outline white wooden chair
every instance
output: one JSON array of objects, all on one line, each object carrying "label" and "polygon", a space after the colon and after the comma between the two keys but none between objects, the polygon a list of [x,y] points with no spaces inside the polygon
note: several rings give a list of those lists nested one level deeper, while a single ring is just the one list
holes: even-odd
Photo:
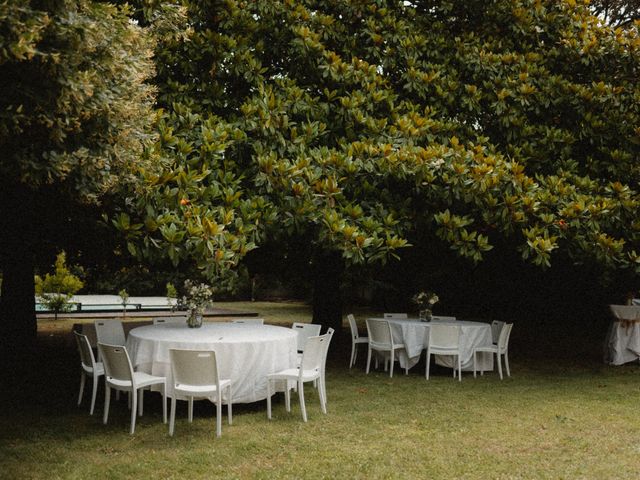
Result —
[{"label": "white wooden chair", "polygon": [[325,407],[326,409],[327,401],[326,378],[325,379],[326,367],[326,362],[331,341],[335,331],[333,328],[328,328],[325,336],[328,336],[328,341],[324,343],[325,347],[324,354],[322,362],[322,370],[321,377],[322,387],[321,391],[324,396]]},{"label": "white wooden chair", "polygon": [[292,328],[298,334],[297,341],[297,349],[298,353],[304,352],[304,347],[306,342],[309,337],[315,336],[319,336],[322,326],[318,324],[302,323],[294,322]]},{"label": "white wooden chair", "polygon": [[186,316],[174,316],[170,317],[153,317],[153,325],[172,325],[170,324],[178,325],[182,325],[186,326],[186,322],[187,318]]},{"label": "white wooden chair", "polygon": [[[495,353],[500,379],[503,380],[502,365],[501,358],[504,357],[504,359],[507,375],[510,376],[510,371],[508,357],[509,340],[513,324],[514,323],[506,323],[501,330],[497,344],[489,346],[483,346],[474,348],[473,352],[474,378],[476,375],[476,364],[477,360],[476,355],[477,352],[484,352]],[[482,376],[484,372],[482,369],[481,374]]]},{"label": "white wooden chair", "polygon": [[232,323],[237,324],[245,324],[260,325],[264,324],[264,319],[262,318],[244,318],[242,319],[234,319],[233,318]]},{"label": "white wooden chair", "polygon": [[271,397],[275,389],[275,385],[271,382],[284,381],[285,385],[285,403],[287,412],[291,412],[289,380],[297,382],[297,390],[299,398],[303,421],[307,423],[307,416],[304,395],[304,383],[318,380],[319,396],[322,413],[326,414],[326,394],[324,391],[325,386],[323,377],[324,371],[324,362],[326,358],[329,343],[333,332],[324,335],[308,338],[300,367],[287,369],[267,376],[267,415],[270,420],[272,418],[271,407]]},{"label": "white wooden chair", "polygon": [[447,316],[435,315],[437,316],[432,316],[432,322],[439,322],[437,321],[444,322],[448,322],[455,321],[458,319],[454,316]]},{"label": "white wooden chair", "polygon": [[187,397],[188,405],[188,422],[193,422],[193,400],[215,396],[216,400],[216,436],[220,438],[222,430],[222,392],[227,389],[227,400],[228,424],[232,425],[232,390],[231,379],[219,379],[219,371],[215,351],[169,349],[170,354],[174,394],[171,400],[171,408],[169,426],[169,434],[174,435],[176,404],[178,394]]},{"label": "white wooden chair", "polygon": [[425,376],[427,380],[429,379],[430,365],[430,358],[432,354],[449,355],[456,357],[456,366],[453,367],[453,377],[458,372],[459,381],[461,381],[461,362],[460,339],[461,330],[459,326],[445,325],[439,325],[436,323],[429,326],[429,338],[426,357],[426,367]]},{"label": "white wooden chair", "polygon": [[104,375],[104,365],[100,362],[96,362],[94,355],[87,336],[74,331],[74,334],[78,348],[81,360],[81,380],[78,401],[78,407],[81,403],[87,376],[88,377],[92,377],[93,382],[92,395],[90,409],[90,415],[93,415],[94,411],[96,397],[99,378]]},{"label": "white wooden chair", "polygon": [[[396,351],[405,348],[404,344],[398,344],[394,343],[390,325],[388,321],[370,318],[366,320],[369,342],[366,372],[368,374],[369,372],[371,359],[373,351],[389,353],[390,369],[390,377],[392,377],[394,368],[395,356]],[[405,373],[408,374],[408,367],[405,367]]]},{"label": "white wooden chair", "polygon": [[493,320],[491,324],[492,342],[493,344],[497,344],[500,336],[501,331],[505,324],[505,322],[496,320]]},{"label": "white wooden chair", "polygon": [[134,372],[126,347],[118,345],[112,345],[97,343],[103,359],[105,372],[105,401],[103,423],[107,424],[110,404],[111,389],[128,392],[131,403],[131,419],[130,434],[135,432],[136,410],[141,417],[143,413],[143,396],[145,387],[153,385],[162,385],[163,407],[163,422],[167,423],[166,386],[166,377],[153,376],[143,372]]},{"label": "white wooden chair", "polygon": [[[102,343],[112,345],[119,345],[124,346],[126,342],[126,338],[122,322],[117,319],[110,319],[106,320],[94,320],[97,343]],[[102,361],[100,350],[98,348],[98,362]]]},{"label": "white wooden chair", "polygon": [[352,343],[352,347],[349,368],[355,365],[357,357],[357,348],[359,344],[369,344],[369,338],[364,336],[360,336],[358,331],[358,327],[355,318],[353,314],[348,314],[347,316],[349,323],[351,334]]}]

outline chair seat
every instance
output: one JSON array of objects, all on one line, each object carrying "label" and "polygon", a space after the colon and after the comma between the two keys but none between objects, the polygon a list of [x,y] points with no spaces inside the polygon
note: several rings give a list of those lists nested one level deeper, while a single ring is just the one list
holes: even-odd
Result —
[{"label": "chair seat", "polygon": [[[268,379],[273,380],[298,380],[300,371],[298,368],[291,368],[267,375]],[[305,382],[313,380],[320,377],[320,370],[304,370],[302,373],[302,380]]]},{"label": "chair seat", "polygon": [[479,352],[485,352],[498,353],[499,349],[497,345],[490,345],[492,346],[487,345],[487,346],[474,347],[474,351]]},{"label": "chair seat", "polygon": [[95,364],[95,368],[92,368],[83,364],[82,367],[84,371],[90,375],[94,375],[99,376],[104,375],[104,366],[102,362],[96,362]]},{"label": "chair seat", "polygon": [[[133,372],[134,378],[137,388],[144,387],[160,383],[166,383],[165,377],[154,376],[143,372]],[[111,378],[107,379],[111,385],[117,388],[131,388],[132,386],[130,381]]]},{"label": "chair seat", "polygon": [[[390,351],[391,349],[391,345],[389,344],[378,344],[373,342],[369,342],[369,346],[370,345],[372,349],[379,350]],[[406,345],[402,344],[394,344],[393,347],[394,350],[404,349]]]},{"label": "chair seat", "polygon": [[[197,385],[179,384],[174,385],[174,391],[177,393],[181,393],[186,395],[195,396],[199,395],[206,396],[206,394],[212,394],[217,392],[217,388],[215,384],[207,385]],[[232,382],[228,380],[220,380],[220,385],[221,391]]]}]

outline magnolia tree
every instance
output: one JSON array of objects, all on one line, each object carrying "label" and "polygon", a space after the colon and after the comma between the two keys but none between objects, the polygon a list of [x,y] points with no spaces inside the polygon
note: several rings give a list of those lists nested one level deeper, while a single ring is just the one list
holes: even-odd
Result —
[{"label": "magnolia tree", "polygon": [[19,346],[35,336],[36,328],[34,309],[34,255],[57,238],[58,226],[74,215],[73,205],[97,203],[106,192],[135,180],[137,168],[144,168],[145,160],[141,155],[143,142],[148,138],[146,127],[151,117],[153,90],[145,81],[153,72],[151,44],[141,28],[131,21],[127,8],[86,0],[3,2],[0,7],[0,83],[3,94],[0,98],[0,173],[2,177],[0,192],[0,267],[3,277],[0,318],[4,336],[13,342],[2,342],[4,347]]},{"label": "magnolia tree", "polygon": [[244,255],[269,239],[305,238],[316,273],[315,321],[334,326],[340,323],[339,282],[343,268],[356,264],[375,264],[400,254],[416,231],[429,231],[460,255],[476,262],[497,243],[520,251],[522,258],[541,266],[550,266],[557,251],[571,256],[575,262],[593,260],[611,268],[638,272],[638,195],[640,136],[639,37],[637,28],[612,30],[590,14],[586,5],[573,2],[518,1],[418,2],[234,1],[193,1],[184,2],[183,10],[145,2],[144,17],[154,28],[159,42],[156,54],[158,97],[162,108],[155,121],[159,141],[145,153],[162,164],[162,172],[142,172],[143,193],[128,198],[128,207],[113,222],[128,237],[130,252],[150,260],[169,256],[175,264],[196,263],[214,282],[230,281]]}]

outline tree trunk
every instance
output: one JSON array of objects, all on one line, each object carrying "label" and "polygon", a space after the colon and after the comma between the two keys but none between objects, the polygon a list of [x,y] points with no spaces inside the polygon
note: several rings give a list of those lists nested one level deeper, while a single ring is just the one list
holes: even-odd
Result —
[{"label": "tree trunk", "polygon": [[34,251],[34,232],[37,227],[34,223],[33,212],[32,192],[25,188],[7,185],[0,194],[0,269],[2,273],[2,280],[0,302],[0,328],[1,334],[0,353],[7,355],[6,359],[11,359],[15,353],[30,350],[35,342],[37,331],[34,296],[35,298],[34,271],[35,260]]},{"label": "tree trunk", "polygon": [[320,250],[315,253],[313,263],[314,278],[313,299],[313,323],[322,325],[326,328],[330,327],[335,329],[334,339],[339,341],[342,334],[342,309],[343,303],[341,289],[341,284],[345,266],[340,252],[336,251],[330,251]]}]

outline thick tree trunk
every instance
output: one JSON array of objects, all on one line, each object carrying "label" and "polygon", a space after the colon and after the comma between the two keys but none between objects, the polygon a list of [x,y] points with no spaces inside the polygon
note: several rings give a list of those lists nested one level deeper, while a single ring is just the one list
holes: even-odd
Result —
[{"label": "thick tree trunk", "polygon": [[0,301],[0,353],[10,360],[16,352],[29,351],[35,342],[37,331],[34,300],[34,249],[35,229],[33,211],[32,192],[22,187],[7,187],[0,194],[0,269],[2,273],[2,281]]},{"label": "thick tree trunk", "polygon": [[320,250],[315,255],[313,261],[314,280],[313,297],[313,323],[320,324],[326,328],[330,327],[335,329],[334,339],[339,341],[342,334],[342,309],[343,305],[341,288],[341,284],[345,267],[340,252]]}]

